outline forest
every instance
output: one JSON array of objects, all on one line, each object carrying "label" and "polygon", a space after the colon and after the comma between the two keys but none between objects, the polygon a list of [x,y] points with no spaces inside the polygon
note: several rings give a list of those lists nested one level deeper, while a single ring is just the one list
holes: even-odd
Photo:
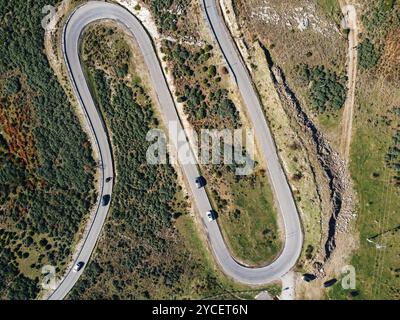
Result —
[{"label": "forest", "polygon": [[95,198],[93,190],[95,163],[87,136],[83,132],[73,109],[50,67],[44,52],[44,30],[41,25],[42,7],[57,2],[48,0],[30,1],[15,0],[17,1],[0,1],[0,182],[0,273],[0,298],[19,299],[35,299],[40,291],[41,269],[44,264],[53,264],[59,273],[64,269],[73,242],[83,218],[88,212]]}]

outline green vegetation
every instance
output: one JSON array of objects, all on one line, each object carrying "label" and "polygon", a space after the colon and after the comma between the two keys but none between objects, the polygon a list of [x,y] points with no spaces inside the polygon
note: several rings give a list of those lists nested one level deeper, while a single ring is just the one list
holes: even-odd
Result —
[{"label": "green vegetation", "polygon": [[[48,264],[56,265],[58,273],[64,269],[82,220],[89,210],[95,198],[92,189],[95,164],[92,158],[90,145],[64,92],[58,83],[44,54],[44,31],[41,25],[41,8],[56,1],[41,1],[30,2],[18,0],[11,2],[2,1],[0,5],[0,57],[0,214],[1,218],[0,227],[1,236],[0,255],[1,266],[0,285],[0,298],[19,299],[34,299],[38,293],[42,266]],[[43,247],[38,242],[44,237],[49,244]]]},{"label": "green vegetation", "polygon": [[216,66],[210,63],[213,46],[207,45],[197,50],[190,50],[179,44],[167,40],[163,42],[163,52],[165,53],[167,61],[173,64],[173,75],[175,79],[179,79],[178,84],[179,90],[178,101],[185,103],[184,110],[190,120],[194,125],[197,130],[205,126],[211,129],[236,128],[240,126],[240,117],[235,105],[230,98],[227,90],[219,87],[217,84],[222,80]]},{"label": "green vegetation", "polygon": [[235,209],[232,209],[227,215],[223,214],[220,217],[223,234],[226,238],[237,258],[242,261],[250,264],[265,265],[273,259],[279,252],[281,245],[279,237],[277,233],[276,212],[273,206],[273,195],[269,187],[267,178],[263,170],[256,175],[252,175],[236,183],[232,181],[235,203]]},{"label": "green vegetation", "polygon": [[177,31],[179,19],[183,19],[176,12],[177,7],[184,10],[180,13],[183,18],[185,14],[184,8],[185,10],[188,0],[150,0],[144,2],[150,2],[150,6],[155,17],[161,32]]},{"label": "green vegetation", "polygon": [[[360,46],[360,64],[364,62],[367,68],[372,68],[373,73],[364,67],[358,81],[358,90],[356,100],[357,105],[354,124],[355,132],[353,137],[351,153],[351,171],[359,200],[357,225],[360,235],[360,245],[351,262],[356,271],[357,289],[357,295],[353,296],[351,292],[335,288],[329,293],[329,297],[344,299],[400,299],[400,268],[398,256],[398,244],[400,240],[400,220],[398,214],[400,210],[398,180],[399,182],[399,120],[400,92],[398,86],[398,70],[398,42],[397,37],[399,33],[400,24],[399,14],[400,6],[398,1],[391,1],[379,0],[368,4],[362,16],[362,21],[366,29],[363,42],[364,46]],[[391,72],[396,78],[387,77]]]},{"label": "green vegetation", "polygon": [[367,37],[359,46],[359,64],[361,68],[365,70],[375,66],[378,64],[380,58],[380,54],[379,52]]},{"label": "green vegetation", "polygon": [[337,300],[363,300],[367,299],[363,294],[356,289],[348,289],[344,290],[342,287],[341,283],[342,279],[338,279],[338,280],[333,286],[329,288],[327,293],[330,299]]},{"label": "green vegetation", "polygon": [[341,15],[341,11],[339,3],[339,1],[335,0],[316,0],[316,2],[322,9],[326,15],[332,17],[338,25],[340,23]]},{"label": "green vegetation", "polygon": [[349,291],[336,288],[329,293],[329,297],[344,299],[399,299],[400,295],[400,268],[398,256],[398,244],[400,240],[400,221],[399,217],[400,207],[399,199],[400,193],[397,184],[398,169],[397,151],[399,118],[397,111],[397,106],[400,102],[400,93],[397,83],[386,82],[387,89],[382,90],[382,82],[368,79],[366,75],[360,77],[360,88],[357,94],[357,101],[358,105],[355,124],[355,132],[352,143],[350,168],[359,200],[357,211],[358,219],[356,224],[360,234],[359,241],[359,248],[355,253],[351,262],[356,272],[356,286],[357,296],[353,297]]},{"label": "green vegetation", "polygon": [[1,243],[2,249],[0,253],[0,289],[2,293],[2,299],[6,298],[14,300],[31,299],[35,299],[39,291],[37,284],[37,280],[34,280],[21,274],[17,262],[16,263],[17,258],[14,251],[10,250],[6,245],[7,243],[7,239],[10,239],[15,235],[0,228],[1,234]]},{"label": "green vegetation", "polygon": [[390,146],[385,158],[387,166],[395,170],[395,174],[393,176],[394,183],[399,187],[400,185],[400,130],[397,130],[392,139],[392,145]]},{"label": "green vegetation", "polygon": [[[380,72],[389,80],[399,81],[400,77],[400,64],[398,58],[400,54],[400,3],[396,1],[379,0],[368,4],[365,9],[361,17],[365,30],[362,35],[364,46],[360,46],[360,63],[363,71],[367,71],[370,67],[377,67],[371,70],[376,70]],[[364,64],[367,68],[363,67]]]},{"label": "green vegetation", "polygon": [[334,72],[327,70],[322,66],[311,67],[305,64],[302,64],[297,67],[297,72],[300,80],[303,85],[308,87],[310,84],[309,97],[313,106],[318,112],[324,112],[327,110],[338,110],[343,106],[346,96],[346,89],[345,89],[347,78],[344,76],[339,76]]},{"label": "green vegetation", "polygon": [[21,88],[21,84],[19,78],[17,77],[7,78],[5,85],[4,86],[6,93],[9,93],[7,94],[11,95],[15,94],[19,92]]},{"label": "green vegetation", "polygon": [[[177,191],[176,176],[171,166],[150,166],[146,160],[146,151],[150,143],[145,141],[147,132],[155,122],[150,99],[145,95],[143,87],[136,85],[128,86],[122,81],[111,84],[103,71],[95,70],[90,73],[96,86],[96,95],[107,124],[111,131],[115,154],[117,175],[110,218],[105,227],[105,236],[108,240],[100,244],[99,253],[91,264],[88,272],[74,290],[72,297],[78,296],[95,298],[91,291],[101,288],[95,286],[95,283],[101,283],[103,297],[109,297],[112,291],[113,298],[128,297],[133,294],[132,298],[147,298],[162,293],[163,289],[175,295],[180,293],[178,283],[185,272],[183,263],[189,256],[179,245],[179,235],[173,231],[172,202]],[[157,288],[161,289],[159,293],[155,292]],[[132,289],[133,278],[135,285]],[[105,256],[102,252],[108,252]]]},{"label": "green vegetation", "polygon": [[362,35],[363,40],[359,46],[360,60],[360,65],[363,71],[365,71],[373,67],[378,66],[380,70],[384,72],[386,76],[398,79],[400,65],[397,58],[400,51],[399,41],[400,21],[400,6],[398,1],[384,0],[378,0],[367,5],[366,8],[361,16],[361,20],[365,30]]},{"label": "green vegetation", "polygon": [[391,19],[391,14],[395,4],[396,0],[379,0],[374,2],[369,6],[369,10],[361,17],[363,25],[366,27],[368,33],[374,33],[382,31],[387,27],[391,25],[392,21]]}]

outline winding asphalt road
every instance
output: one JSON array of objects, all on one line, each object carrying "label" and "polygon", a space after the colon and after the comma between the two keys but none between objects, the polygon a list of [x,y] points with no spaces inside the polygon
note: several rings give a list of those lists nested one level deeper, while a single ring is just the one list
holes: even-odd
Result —
[{"label": "winding asphalt road", "polygon": [[[291,192],[277,156],[276,149],[250,78],[216,9],[214,1],[205,1],[208,18],[228,62],[235,74],[239,88],[246,104],[257,135],[258,144],[265,158],[280,211],[283,218],[285,229],[285,244],[281,255],[269,265],[261,268],[250,268],[241,265],[233,259],[226,246],[216,221],[209,223],[205,213],[212,208],[204,189],[198,189],[195,184],[195,178],[200,175],[191,150],[189,156],[192,160],[189,164],[178,156],[178,160],[189,185],[190,192],[201,217],[211,247],[216,260],[227,275],[240,282],[254,285],[263,284],[279,278],[293,267],[300,253],[302,245],[302,237],[301,226]],[[74,263],[82,260],[87,265],[100,234],[109,208],[101,206],[100,200],[103,195],[112,193],[112,183],[106,183],[105,179],[113,174],[113,162],[111,150],[104,124],[91,95],[84,75],[79,57],[79,42],[83,31],[91,23],[101,20],[113,20],[126,28],[136,39],[144,58],[157,96],[163,118],[166,124],[172,121],[178,124],[178,131],[184,131],[182,126],[163,71],[149,36],[137,18],[121,6],[98,1],[91,1],[79,7],[71,14],[64,28],[63,39],[64,58],[69,70],[69,75],[77,98],[85,114],[96,141],[96,145],[102,161],[101,186],[101,195],[98,200],[96,213],[89,231],[85,237],[84,243]],[[48,299],[63,299],[72,288],[85,268],[75,274],[70,270]],[[174,140],[174,147],[177,151],[182,146]]]}]

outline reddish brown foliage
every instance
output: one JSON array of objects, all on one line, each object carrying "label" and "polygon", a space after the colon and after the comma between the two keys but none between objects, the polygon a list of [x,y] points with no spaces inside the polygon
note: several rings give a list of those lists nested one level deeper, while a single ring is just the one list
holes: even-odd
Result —
[{"label": "reddish brown foliage", "polygon": [[400,29],[397,29],[390,32],[387,37],[384,51],[381,60],[380,68],[380,72],[386,75],[389,79],[396,80],[400,80]]},{"label": "reddish brown foliage", "polygon": [[0,123],[6,139],[7,139],[10,153],[15,155],[22,160],[25,165],[30,168],[35,166],[37,162],[34,141],[30,128],[33,122],[29,103],[25,102],[25,98],[21,98],[22,94],[18,98],[17,96],[11,104],[8,107],[0,106]]}]

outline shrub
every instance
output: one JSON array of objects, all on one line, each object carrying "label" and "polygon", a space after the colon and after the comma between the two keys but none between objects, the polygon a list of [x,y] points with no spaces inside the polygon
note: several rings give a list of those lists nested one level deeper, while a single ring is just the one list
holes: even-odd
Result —
[{"label": "shrub", "polygon": [[326,111],[328,109],[332,109],[336,110],[342,107],[346,98],[346,88],[345,90],[346,77],[340,77],[334,72],[327,70],[322,66],[311,67],[305,64],[296,67],[300,84],[304,86],[311,84],[309,91],[309,97],[311,100],[312,105],[317,111],[322,112]]},{"label": "shrub", "polygon": [[361,68],[365,70],[373,67],[376,66],[379,61],[380,57],[380,52],[375,47],[371,41],[367,38],[359,45],[359,64]]},{"label": "shrub", "polygon": [[8,78],[5,84],[5,89],[8,94],[15,94],[19,92],[21,88],[21,84],[19,78],[17,77]]}]

